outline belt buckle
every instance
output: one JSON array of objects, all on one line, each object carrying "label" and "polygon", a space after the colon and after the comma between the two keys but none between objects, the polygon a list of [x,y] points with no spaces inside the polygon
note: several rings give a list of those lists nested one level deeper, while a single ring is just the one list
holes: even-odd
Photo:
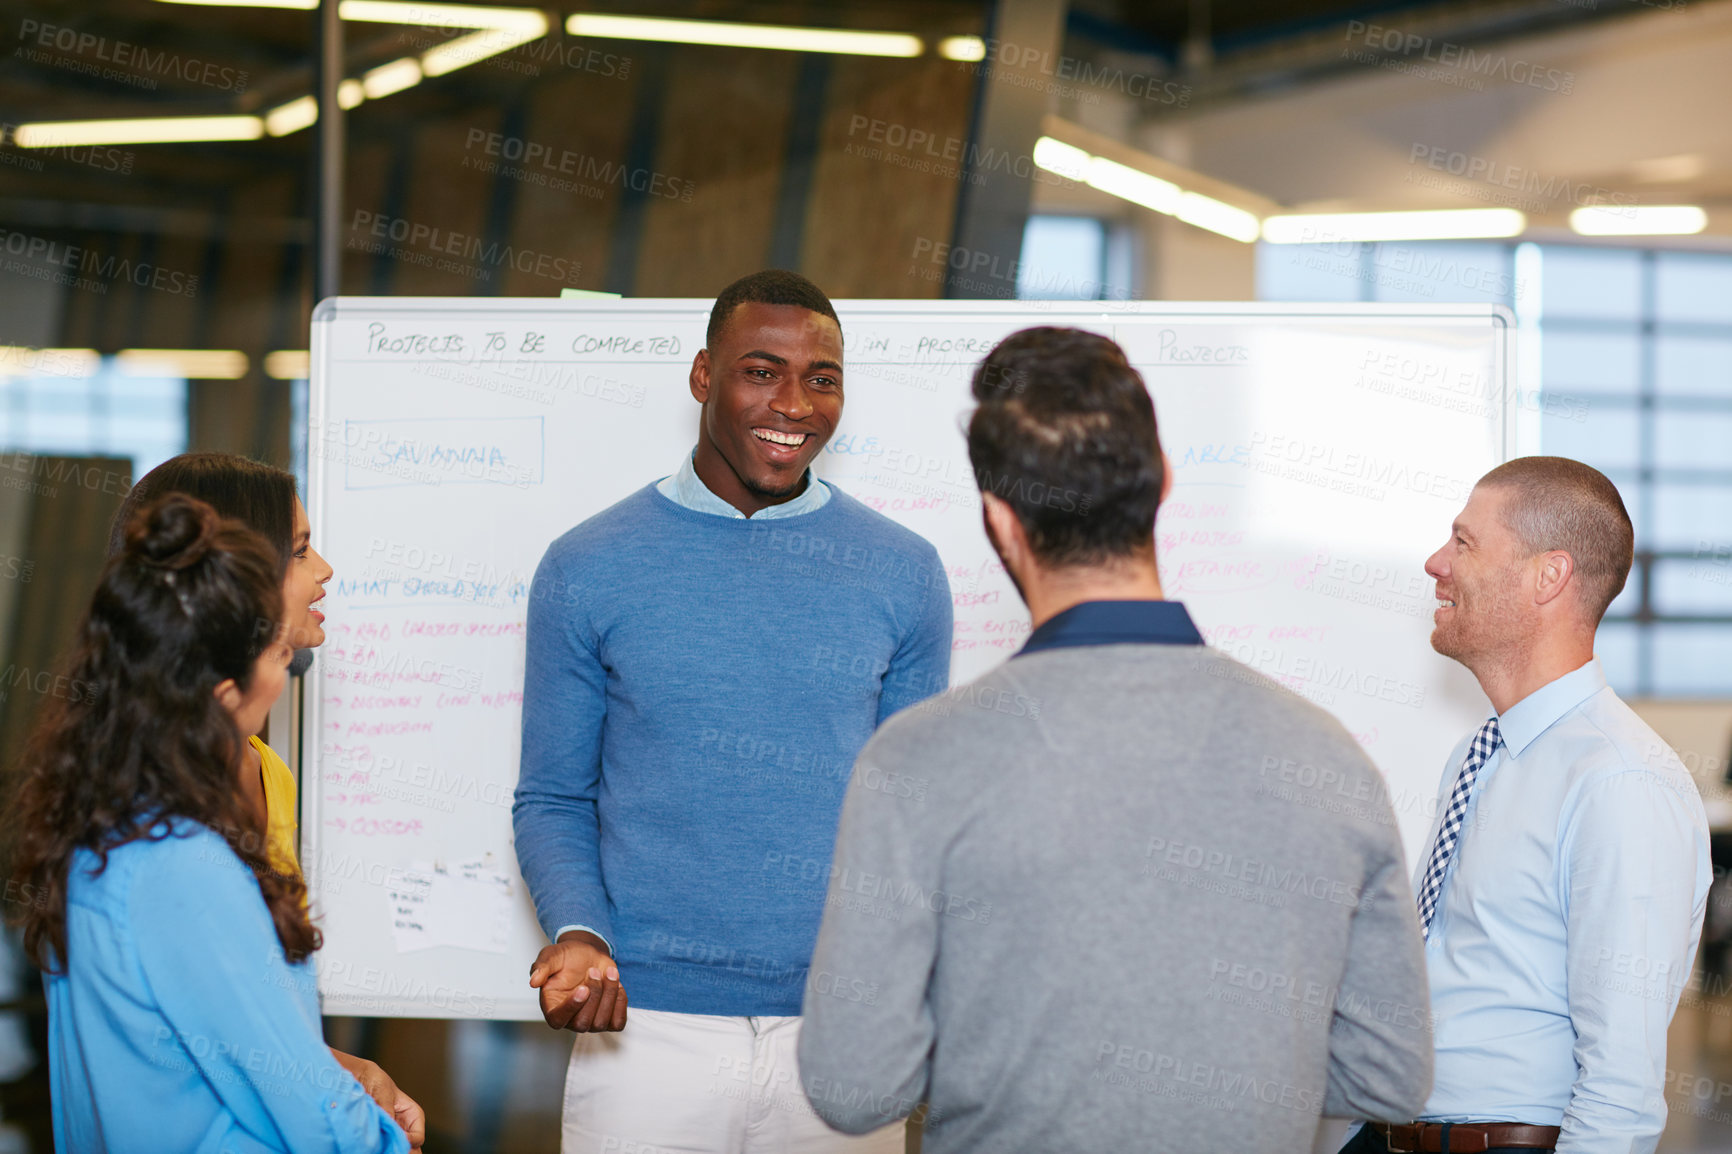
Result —
[{"label": "belt buckle", "polygon": [[[1381,1123],[1377,1124],[1390,1154],[1415,1154],[1423,1149],[1422,1137],[1425,1123],[1415,1121],[1401,1126],[1389,1123]],[[1413,1137],[1410,1144],[1397,1144],[1396,1130],[1411,1130]]]}]

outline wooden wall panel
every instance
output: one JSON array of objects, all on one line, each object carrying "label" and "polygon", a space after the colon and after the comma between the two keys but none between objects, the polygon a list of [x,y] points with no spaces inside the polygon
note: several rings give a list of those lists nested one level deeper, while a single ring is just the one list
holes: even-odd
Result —
[{"label": "wooden wall panel", "polygon": [[290,383],[266,379],[256,371],[246,380],[199,380],[189,382],[189,412],[188,451],[221,451],[238,453],[284,467],[289,467]]},{"label": "wooden wall panel", "polygon": [[[63,291],[60,334],[53,343],[66,347],[101,348],[106,330],[106,296],[84,288],[68,286]],[[70,243],[85,244],[93,238],[88,234],[71,236]]]},{"label": "wooden wall panel", "polygon": [[[479,253],[487,247],[487,210],[494,177],[462,165],[465,138],[472,125],[457,117],[428,122],[416,131],[409,178],[401,212],[393,214],[409,223],[410,240],[392,242],[400,251],[392,287],[393,295],[465,296],[484,295],[504,275],[497,262]],[[417,241],[412,230],[429,230]],[[380,210],[393,212],[391,205],[381,203]]]},{"label": "wooden wall panel", "polygon": [[[368,227],[372,216],[358,217],[358,213],[381,215],[387,212],[387,193],[391,167],[400,142],[356,130],[351,121],[345,168],[343,217],[339,224],[339,240],[342,269],[340,280],[341,292],[347,295],[368,295],[374,292],[374,266],[377,257],[368,246],[390,243],[374,236]],[[310,213],[313,206],[306,205],[304,210]]]},{"label": "wooden wall panel", "polygon": [[[302,207],[296,203],[303,183],[284,173],[272,173],[250,183],[235,194],[227,227],[227,236],[217,257],[215,283],[200,286],[201,304],[210,311],[206,336],[212,347],[245,349],[258,372],[263,353],[273,347],[305,348],[306,330],[297,332],[290,319],[279,315],[285,306],[279,291],[285,263],[291,259],[291,247],[279,236],[284,222],[293,218]],[[286,333],[280,346],[271,343],[278,332]],[[294,252],[294,259],[304,259],[305,252]]]},{"label": "wooden wall panel", "polygon": [[[801,269],[834,297],[935,298],[942,294],[942,279],[922,279],[921,272],[942,273],[942,264],[914,260],[915,247],[923,240],[934,246],[950,240],[974,81],[971,68],[933,57],[909,61],[838,56],[833,65],[819,157],[807,217]],[[918,144],[908,144],[916,132],[923,134]]]},{"label": "wooden wall panel", "polygon": [[0,764],[11,766],[41,710],[54,696],[69,700],[76,696],[64,673],[76,638],[75,627],[85,611],[106,557],[111,522],[124,495],[132,461],[121,458],[16,455],[10,458],[9,480],[29,487],[28,526],[23,554],[36,564],[30,581],[19,589],[10,624],[4,669],[11,671],[0,689]]},{"label": "wooden wall panel", "polygon": [[[266,353],[280,347],[306,347],[307,331],[298,326],[300,302],[285,303],[280,290],[283,267],[291,251],[280,235],[282,222],[296,213],[300,182],[278,171],[264,176],[235,191],[225,237],[215,260],[215,278],[200,283],[196,320],[182,335],[154,334],[145,344],[157,347],[206,347],[244,351],[251,366],[244,380],[192,382],[189,391],[189,449],[234,451],[282,466],[289,465],[290,421],[288,384],[265,378],[262,362]],[[204,242],[197,242],[181,260],[201,272],[207,260]],[[284,308],[293,308],[294,316],[282,316]]]},{"label": "wooden wall panel", "polygon": [[129,285],[136,313],[123,342],[137,347],[184,348],[198,343],[202,316],[219,306],[221,288],[207,283],[206,269],[209,241],[203,238],[163,235],[142,259],[149,267],[148,275],[142,263],[133,270],[138,279],[147,283]]},{"label": "wooden wall panel", "polygon": [[649,196],[633,296],[709,296],[739,277],[763,268],[770,248],[798,58],[791,53],[676,46],[671,53],[665,106],[655,170],[667,177],[694,184],[691,199]]},{"label": "wooden wall panel", "polygon": [[[632,104],[641,72],[623,49],[596,63],[589,72],[554,61],[543,65],[543,78],[532,91],[524,120],[523,140],[544,149],[516,190],[510,237],[514,245],[581,265],[570,287],[602,290],[612,234],[616,224],[623,185],[601,178],[626,156]],[[511,269],[503,284],[505,295],[556,296],[562,284],[543,276]]]}]

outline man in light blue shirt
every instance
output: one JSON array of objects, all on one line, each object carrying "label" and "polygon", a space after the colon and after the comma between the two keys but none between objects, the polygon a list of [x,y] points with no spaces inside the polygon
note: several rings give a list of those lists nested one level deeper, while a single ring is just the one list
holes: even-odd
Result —
[{"label": "man in light blue shirt", "polygon": [[1609,687],[1592,649],[1596,625],[1625,582],[1634,555],[1631,523],[1614,485],[1595,469],[1560,457],[1526,457],[1509,462],[1481,478],[1443,547],[1426,562],[1438,596],[1432,646],[1473,671],[1495,714],[1453,752],[1440,786],[1439,817],[1413,879],[1426,946],[1437,1052],[1433,1094],[1413,1126],[1366,1125],[1346,1147],[1357,1154],[1415,1150],[1653,1151],[1665,1124],[1666,1031],[1696,954],[1711,873],[1705,813],[1693,782],[1674,752]]}]

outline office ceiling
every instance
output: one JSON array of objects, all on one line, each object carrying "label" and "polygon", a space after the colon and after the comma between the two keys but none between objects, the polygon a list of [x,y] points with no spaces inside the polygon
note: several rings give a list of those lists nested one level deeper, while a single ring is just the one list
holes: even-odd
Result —
[{"label": "office ceiling", "polygon": [[[1635,18],[1685,0],[1453,0],[1441,3],[1351,0],[1074,0],[1068,8],[1063,52],[1072,57],[1107,59],[1185,81],[1191,96],[1183,107],[1152,102],[1138,112],[1145,122],[1193,119],[1281,93],[1308,91],[1335,78],[1367,74],[1366,61],[1344,50],[1369,51],[1399,61],[1417,58],[1412,51],[1392,52],[1361,34],[1370,24],[1395,29],[1409,42],[1446,43],[1462,50],[1561,29]],[[0,56],[0,120],[7,126],[42,120],[261,112],[311,91],[315,13],[285,9],[225,7],[143,0],[33,0],[28,10],[8,18],[12,49]],[[238,146],[230,144],[157,145],[133,149],[124,182],[98,164],[54,163],[33,171],[8,138],[0,150],[0,219],[40,227],[90,227],[208,234],[213,206],[248,177],[275,170],[307,180],[312,132]],[[545,10],[561,16],[578,8],[638,14],[916,32],[928,38],[986,32],[989,6],[981,0],[613,0],[579,5],[574,1]],[[388,137],[420,119],[515,101],[535,80],[500,68],[475,68],[399,93],[350,118],[352,144]],[[455,35],[434,29],[348,22],[347,69],[351,76],[406,54],[406,40]],[[277,226],[283,239],[304,238],[304,226],[286,218]],[[1692,13],[1732,0],[1689,0]]]}]

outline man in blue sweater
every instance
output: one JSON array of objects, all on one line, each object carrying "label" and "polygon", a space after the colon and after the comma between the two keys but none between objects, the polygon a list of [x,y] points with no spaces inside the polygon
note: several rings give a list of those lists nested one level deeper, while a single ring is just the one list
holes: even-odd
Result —
[{"label": "man in blue sweater", "polygon": [[902,1150],[900,1126],[853,1139],[829,1131],[806,1103],[794,1068],[802,993],[825,899],[838,816],[854,757],[887,716],[947,686],[953,610],[944,571],[931,544],[811,475],[810,465],[834,431],[843,410],[843,334],[828,298],[798,274],[771,270],[740,279],[718,297],[688,381],[701,410],[697,447],[676,472],[582,523],[550,545],[533,582],[528,621],[521,771],[513,813],[520,866],[551,944],[536,958],[530,976],[549,1026],[578,1033],[564,1091],[563,1152]]}]

